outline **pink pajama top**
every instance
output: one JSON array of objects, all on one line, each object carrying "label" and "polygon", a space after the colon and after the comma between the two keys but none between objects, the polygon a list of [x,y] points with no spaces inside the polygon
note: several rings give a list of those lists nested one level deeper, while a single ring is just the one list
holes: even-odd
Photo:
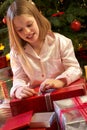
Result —
[{"label": "pink pajama top", "polygon": [[50,78],[59,79],[65,78],[67,82],[67,86],[68,85],[76,80],[81,77],[82,73],[80,66],[76,58],[74,53],[74,49],[72,43],[72,41],[68,38],[58,33],[54,33],[55,38],[49,35],[46,36],[43,46],[39,55],[37,55],[37,54],[32,47],[28,44],[24,47],[24,50],[26,54],[27,58],[29,62],[30,68],[27,69],[26,65],[24,66],[23,67],[22,62],[19,55],[16,53],[15,52],[13,48],[11,49],[10,56],[11,65],[13,73],[13,85],[10,92],[12,98],[13,96],[14,98],[14,93],[18,87],[22,87],[27,85],[28,83],[29,85],[29,87],[33,88],[37,86],[40,86],[41,82],[42,82],[45,80]]}]

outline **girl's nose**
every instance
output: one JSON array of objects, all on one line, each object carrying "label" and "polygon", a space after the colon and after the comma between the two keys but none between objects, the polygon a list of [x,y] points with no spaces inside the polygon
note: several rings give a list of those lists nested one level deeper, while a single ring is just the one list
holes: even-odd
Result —
[{"label": "girl's nose", "polygon": [[24,34],[28,34],[30,31],[30,29],[29,28],[25,28],[24,30]]}]

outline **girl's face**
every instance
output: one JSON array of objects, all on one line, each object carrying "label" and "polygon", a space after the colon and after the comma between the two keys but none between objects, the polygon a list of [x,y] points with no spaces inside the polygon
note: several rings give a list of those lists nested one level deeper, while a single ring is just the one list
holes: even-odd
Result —
[{"label": "girl's face", "polygon": [[37,43],[39,39],[39,29],[35,19],[34,18],[34,17],[24,14],[23,15],[17,16],[15,17],[13,23],[14,21],[14,26],[16,31],[20,38],[26,41],[27,42],[29,42],[32,46],[36,45],[34,44]]}]

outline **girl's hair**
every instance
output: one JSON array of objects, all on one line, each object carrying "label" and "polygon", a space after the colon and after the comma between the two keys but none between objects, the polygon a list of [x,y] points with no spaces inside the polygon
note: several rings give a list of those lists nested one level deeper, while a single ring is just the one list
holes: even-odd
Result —
[{"label": "girl's hair", "polygon": [[15,0],[10,6],[7,11],[7,17],[6,15],[8,30],[10,43],[10,47],[14,48],[15,51],[20,55],[23,66],[25,66],[25,64],[28,68],[29,64],[30,63],[28,63],[26,55],[25,55],[23,47],[26,43],[26,41],[25,41],[18,36],[15,30],[13,22],[14,17],[17,16],[24,14],[28,14],[34,17],[37,23],[39,30],[39,38],[40,40],[44,40],[46,35],[47,35],[47,33],[51,31],[51,27],[50,23],[42,14],[37,8],[35,4],[30,0],[31,1],[25,0]]},{"label": "girl's hair", "polygon": [[15,50],[16,48],[18,52],[20,52],[19,49],[21,47],[27,43],[21,39],[17,34],[14,27],[13,21],[14,17],[22,14],[28,14],[34,17],[37,23],[39,30],[40,34],[39,32],[39,38],[40,40],[44,40],[46,35],[48,32],[49,31],[51,30],[51,26],[50,23],[42,14],[37,8],[33,2],[26,0],[15,0],[8,9],[7,12],[7,22],[9,34],[10,42],[11,42],[10,45],[14,47],[15,47]]}]

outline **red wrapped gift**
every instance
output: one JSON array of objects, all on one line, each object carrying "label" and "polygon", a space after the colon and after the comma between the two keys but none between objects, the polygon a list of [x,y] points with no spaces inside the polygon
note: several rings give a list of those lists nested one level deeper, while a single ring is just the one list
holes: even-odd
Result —
[{"label": "red wrapped gift", "polygon": [[12,117],[6,121],[5,125],[3,126],[2,130],[18,130],[27,126],[29,126],[30,122],[32,117],[33,111],[29,111],[29,112],[18,115],[14,117]]},{"label": "red wrapped gift", "polygon": [[3,68],[7,67],[8,65],[6,60],[6,56],[0,56],[0,69]]},{"label": "red wrapped gift", "polygon": [[80,79],[71,84],[67,87],[61,88],[50,93],[46,93],[42,95],[30,97],[31,98],[21,99],[23,100],[16,99],[12,99],[10,102],[10,104],[13,117],[14,116],[18,114],[20,114],[27,111],[32,110],[35,112],[40,112],[53,111],[54,109],[53,105],[53,101],[63,99],[72,97],[77,96],[85,95],[86,93],[86,88],[85,79],[83,78]]},{"label": "red wrapped gift", "polygon": [[59,127],[60,130],[78,130],[76,129],[82,130],[86,130],[87,128],[87,96],[79,96],[81,97],[76,97],[68,99],[64,99],[59,101],[54,101],[54,108],[57,116],[57,120]]},{"label": "red wrapped gift", "polygon": [[51,112],[39,113],[34,113],[33,115],[33,111],[28,111],[30,112],[26,112],[21,114],[14,117],[12,117],[6,121],[6,122],[2,128],[2,130],[7,130],[5,129],[10,130],[58,130],[57,119],[56,121],[56,116],[55,112]]}]

